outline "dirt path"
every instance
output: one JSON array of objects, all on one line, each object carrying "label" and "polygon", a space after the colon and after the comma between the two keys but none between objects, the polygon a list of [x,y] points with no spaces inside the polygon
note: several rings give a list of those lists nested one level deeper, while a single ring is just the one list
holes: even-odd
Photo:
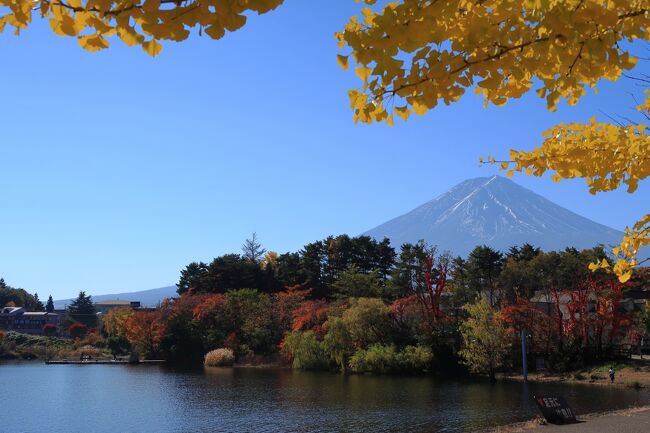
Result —
[{"label": "dirt path", "polygon": [[594,433],[646,433],[650,432],[650,405],[638,408],[634,408],[601,414],[593,414],[579,417],[580,423],[568,425],[541,425],[536,421],[500,427],[491,431],[491,433],[517,433],[521,432],[530,433],[581,433],[585,432]]}]

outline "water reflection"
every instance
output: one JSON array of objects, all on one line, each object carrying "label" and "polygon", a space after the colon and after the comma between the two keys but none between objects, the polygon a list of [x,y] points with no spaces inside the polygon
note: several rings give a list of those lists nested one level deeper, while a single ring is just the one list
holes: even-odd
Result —
[{"label": "water reflection", "polygon": [[545,393],[563,394],[579,413],[625,407],[650,402],[650,392],[608,387],[591,387],[582,385],[502,383],[442,381],[427,377],[353,376],[325,373],[295,372],[287,369],[221,368],[186,370],[155,366],[47,366],[35,363],[0,365],[0,407],[12,417],[4,417],[2,431],[103,432],[146,432],[289,431],[301,432],[334,431],[354,432],[365,431],[457,432],[472,431],[510,422],[528,419],[538,414],[531,395]]}]

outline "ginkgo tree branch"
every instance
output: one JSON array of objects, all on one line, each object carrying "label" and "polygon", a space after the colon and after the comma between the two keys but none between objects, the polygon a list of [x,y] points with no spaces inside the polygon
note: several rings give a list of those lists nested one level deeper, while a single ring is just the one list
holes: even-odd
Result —
[{"label": "ginkgo tree branch", "polygon": [[0,33],[7,24],[15,28],[17,34],[31,24],[34,10],[40,12],[40,16],[49,20],[50,26],[57,35],[76,37],[80,46],[90,51],[97,51],[109,47],[109,38],[116,36],[129,46],[139,45],[150,55],[158,55],[162,49],[161,40],[183,41],[190,36],[190,30],[198,27],[200,34],[205,33],[214,40],[224,36],[227,31],[235,31],[246,24],[246,12],[266,13],[282,4],[284,0],[251,0],[243,1],[221,0],[37,0],[33,1],[15,0],[0,0]]},{"label": "ginkgo tree branch", "polygon": [[[619,40],[648,36],[641,30],[648,26],[648,9],[642,1],[619,3],[610,8],[595,0],[552,4],[541,9],[535,1],[470,2],[431,2],[424,3],[414,0],[402,0],[385,7],[381,13],[364,10],[364,22],[353,18],[343,31],[337,34],[340,45],[352,47],[352,56],[359,65],[357,73],[364,83],[363,89],[349,92],[356,122],[392,121],[392,112],[405,118],[412,112],[423,114],[441,101],[448,103],[456,101],[466,89],[475,85],[488,101],[500,106],[512,97],[519,97],[531,88],[535,76],[544,83],[539,96],[545,96],[552,111],[560,97],[565,96],[573,105],[584,93],[583,86],[594,86],[599,75],[616,79],[622,71],[633,67],[636,61],[618,45]],[[570,28],[557,28],[557,22],[568,16],[581,24],[581,32],[572,32]],[[554,61],[560,58],[560,63],[543,73],[533,63],[546,61],[545,56]],[[384,103],[397,96],[403,99],[405,106],[384,107]],[[584,54],[589,62],[582,66],[579,74],[575,74],[576,66]],[[405,67],[404,53],[412,57],[410,69]],[[607,59],[613,50],[620,52],[613,63]],[[609,21],[604,26],[594,15],[600,14]],[[339,56],[339,63],[347,68],[347,56]],[[516,77],[508,72],[513,66],[520,69]],[[467,41],[475,38],[479,42],[470,48]],[[603,62],[597,62],[594,53],[603,56]],[[556,75],[558,70],[566,71],[563,78]],[[602,65],[613,66],[611,72],[604,70]],[[497,25],[489,19],[493,16],[498,17]],[[589,69],[595,71],[596,77],[590,77]],[[518,6],[522,13],[514,13]]]},{"label": "ginkgo tree branch", "polygon": [[[449,71],[449,75],[458,74],[468,69],[472,66],[477,65],[481,63],[499,59],[504,55],[512,51],[523,49],[530,45],[542,42],[546,42],[550,39],[548,37],[544,37],[513,46],[508,47],[499,45],[500,51],[493,55],[490,55],[484,58],[473,60],[469,60],[466,58],[462,58],[464,64],[456,69]],[[420,81],[406,84],[394,89],[385,90],[382,95],[387,95],[394,96],[402,91],[411,87],[417,86],[433,80],[431,77],[423,77]]]}]

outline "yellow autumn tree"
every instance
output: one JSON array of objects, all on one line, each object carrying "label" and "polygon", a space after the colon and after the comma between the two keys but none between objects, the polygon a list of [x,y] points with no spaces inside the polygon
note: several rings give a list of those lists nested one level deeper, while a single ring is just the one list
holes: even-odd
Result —
[{"label": "yellow autumn tree", "polygon": [[214,39],[220,39],[228,31],[235,31],[246,24],[246,12],[266,13],[281,4],[283,0],[0,0],[0,32],[7,24],[14,27],[16,34],[29,26],[35,16],[49,20],[50,27],[58,35],[76,37],[80,46],[90,51],[96,51],[109,47],[109,37],[117,37],[129,46],[140,45],[149,54],[155,56],[161,52],[163,40],[183,41],[190,36],[190,30],[197,29],[197,33],[205,34]]},{"label": "yellow autumn tree", "polygon": [[[357,65],[355,72],[362,81],[362,87],[348,92],[355,121],[393,123],[395,114],[405,120],[413,113],[421,115],[441,103],[449,104],[459,100],[468,89],[473,89],[489,103],[499,106],[534,89],[538,96],[545,99],[549,110],[554,111],[561,98],[573,105],[601,79],[616,80],[638,63],[629,51],[636,41],[649,41],[650,0],[397,0],[378,8],[363,8],[361,17],[353,17],[337,36],[341,48],[349,51],[349,55],[339,55],[339,64],[346,70],[351,58]],[[489,156],[488,163],[499,163],[509,176],[517,171],[538,177],[550,170],[555,181],[580,177],[586,179],[591,193],[613,190],[625,184],[629,192],[636,190],[639,180],[645,179],[650,172],[650,139],[646,124],[620,125],[598,122],[595,118],[586,124],[560,124],[543,133],[542,145],[529,152],[512,150],[508,161],[498,161]],[[618,260],[613,267],[622,282],[629,279],[640,247],[650,244],[650,215],[646,215],[631,228],[626,228],[624,239],[613,251]],[[646,122],[650,101],[650,94],[638,108]],[[611,267],[606,260],[591,267]],[[377,0],[362,0],[370,6]]]}]

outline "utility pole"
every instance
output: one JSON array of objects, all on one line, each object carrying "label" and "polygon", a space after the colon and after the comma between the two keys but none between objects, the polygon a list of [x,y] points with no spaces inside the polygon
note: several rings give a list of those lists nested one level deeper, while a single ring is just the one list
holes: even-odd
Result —
[{"label": "utility pole", "polygon": [[526,335],[527,333],[525,328],[524,327],[521,331],[521,335],[522,355],[522,366],[523,378],[526,383],[527,381],[528,372],[527,361]]}]

